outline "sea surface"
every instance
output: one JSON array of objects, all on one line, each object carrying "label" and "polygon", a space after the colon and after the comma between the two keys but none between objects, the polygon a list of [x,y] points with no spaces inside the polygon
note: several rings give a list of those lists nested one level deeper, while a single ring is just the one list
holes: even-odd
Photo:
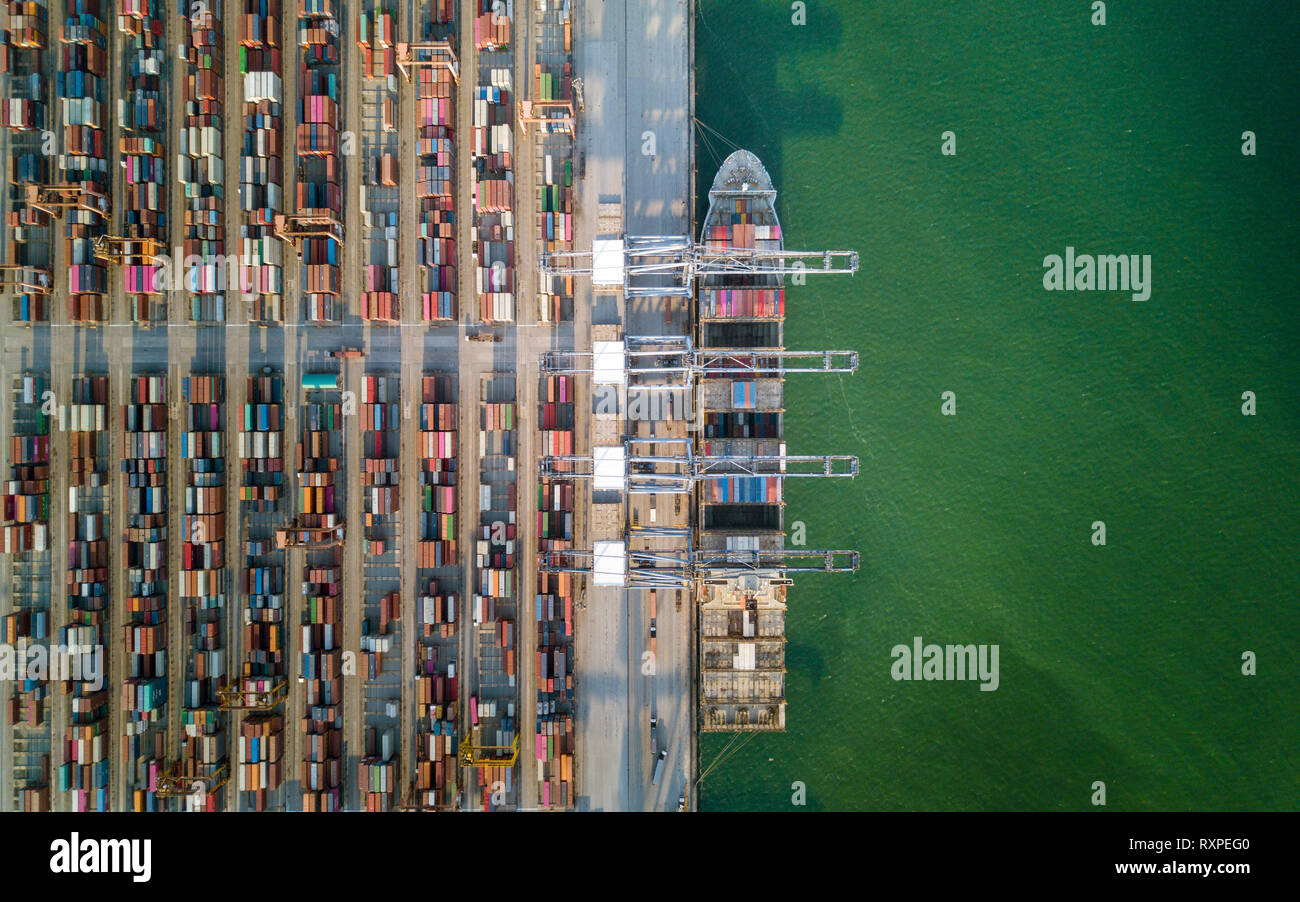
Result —
[{"label": "sea surface", "polygon": [[[1300,6],[1270,2],[1108,4],[1106,26],[1091,25],[1091,3],[1060,0],[807,1],[805,26],[792,24],[792,3],[775,0],[698,0],[696,27],[699,216],[718,162],[736,145],[757,153],[774,178],[787,248],[855,248],[862,258],[856,277],[812,277],[787,291],[786,345],[795,349],[858,349],[863,363],[854,376],[791,376],[785,388],[789,453],[856,453],[863,467],[857,480],[788,480],[786,524],[806,523],[808,547],[860,549],[857,575],[798,576],[788,598],[788,732],[745,739],[703,736],[699,796],[703,810],[793,810],[800,783],[806,810],[1087,810],[1103,781],[1107,808],[1123,810],[1300,809],[1300,580],[1300,246],[1297,213],[1300,190]],[[1152,296],[1144,303],[1123,292],[1046,292],[1043,259],[1071,246],[1079,253],[1152,255]],[[975,682],[895,682],[890,649],[918,637],[933,643],[998,645],[1000,686],[984,693]],[[956,156],[940,154],[943,132],[956,133]],[[955,393],[956,416],[941,415],[942,393]],[[1255,133],[1256,155],[1242,155],[1243,131]],[[1254,392],[1256,415],[1243,415],[1243,392]],[[1105,522],[1106,545],[1094,545],[1094,521]],[[1256,658],[1256,674],[1242,674],[1245,652]]]}]

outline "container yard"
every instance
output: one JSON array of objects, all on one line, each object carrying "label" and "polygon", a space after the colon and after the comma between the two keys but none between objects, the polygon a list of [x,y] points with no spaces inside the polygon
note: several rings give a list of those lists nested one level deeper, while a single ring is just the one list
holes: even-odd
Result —
[{"label": "container yard", "polygon": [[[723,536],[755,512],[773,535],[781,530],[781,476],[715,473],[673,498],[631,501],[581,461],[643,437],[686,439],[684,407],[668,425],[638,423],[629,386],[638,336],[670,333],[704,348],[779,347],[784,285],[709,283],[696,298],[626,285],[624,295],[547,259],[589,252],[596,235],[648,234],[646,209],[686,210],[691,159],[679,156],[652,164],[679,202],[644,189],[608,142],[638,133],[621,86],[589,113],[594,58],[629,39],[609,22],[569,1],[228,0],[181,6],[161,0],[8,2],[0,64],[0,139],[10,159],[1,286],[11,299],[0,368],[4,397],[3,621],[6,639],[99,649],[102,673],[5,684],[0,807],[15,810],[181,812],[673,809],[694,771],[696,598],[690,591],[659,590],[653,616],[640,586],[600,587],[574,562],[597,540],[635,549],[691,547],[680,535],[639,544],[647,528]],[[781,379],[763,373],[699,378],[702,457],[783,456]],[[728,248],[781,248],[779,226],[738,208],[729,230],[703,239]],[[662,782],[652,782],[643,732],[652,710],[666,724],[658,740],[673,751]],[[643,680],[638,637],[655,628],[660,675]],[[613,678],[592,708],[582,693],[586,668]],[[552,368],[549,357],[596,354],[601,366]]]}]

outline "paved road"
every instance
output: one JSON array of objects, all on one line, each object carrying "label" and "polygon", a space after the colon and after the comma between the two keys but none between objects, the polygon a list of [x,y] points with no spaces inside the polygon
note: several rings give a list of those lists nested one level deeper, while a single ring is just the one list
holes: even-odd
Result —
[{"label": "paved road", "polygon": [[[586,110],[579,128],[579,153],[586,158],[580,185],[577,248],[590,248],[599,202],[622,199],[626,235],[676,235],[689,233],[692,147],[690,120],[690,10],[686,0],[583,3],[577,28],[576,73],[584,78]],[[577,626],[579,807],[595,810],[671,810],[688,782],[693,761],[690,603],[678,610],[669,593],[659,593],[658,636],[653,675],[643,673],[643,656],[649,649],[649,596],[644,590],[590,589]],[[686,330],[685,308],[658,299],[616,304],[626,335],[654,335]],[[659,747],[669,750],[660,784],[651,786],[654,753],[650,747],[649,725],[652,712],[660,718]],[[587,337],[595,299],[584,279],[577,305],[577,335]],[[660,499],[658,510],[671,510],[671,499]]]}]

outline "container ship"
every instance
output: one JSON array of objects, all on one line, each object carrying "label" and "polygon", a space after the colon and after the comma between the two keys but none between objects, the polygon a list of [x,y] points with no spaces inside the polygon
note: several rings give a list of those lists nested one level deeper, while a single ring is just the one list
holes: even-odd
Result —
[{"label": "container ship", "polygon": [[[781,571],[759,572],[732,578],[702,581],[700,591],[700,725],[702,731],[785,730],[785,597],[787,581]],[[698,348],[736,351],[738,360],[762,358],[762,351],[783,349],[784,291],[782,275],[758,273],[711,275],[699,280],[695,343]],[[698,456],[783,456],[783,377],[738,373],[702,379]],[[697,483],[698,545],[702,551],[784,550],[783,476],[772,475],[711,477]],[[711,186],[701,241],[710,249],[782,250],[784,246],[771,178],[757,157],[742,149],[725,159]]]}]

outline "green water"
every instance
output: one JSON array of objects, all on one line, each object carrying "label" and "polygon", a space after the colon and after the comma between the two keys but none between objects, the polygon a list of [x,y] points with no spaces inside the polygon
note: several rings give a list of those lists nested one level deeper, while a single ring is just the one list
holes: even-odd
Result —
[{"label": "green water", "polygon": [[[1089,810],[1092,782],[1104,781],[1111,810],[1300,808],[1297,562],[1300,558],[1297,328],[1297,42],[1298,7],[1270,2],[1110,4],[1105,28],[1089,24],[1090,3],[1058,0],[864,2],[809,0],[807,26],[791,25],[791,4],[774,0],[700,0],[696,32],[698,119],[763,159],[779,188],[778,208],[788,247],[859,250],[861,273],[788,290],[786,340],[790,348],[857,348],[863,365],[852,377],[791,377],[786,388],[790,453],[857,453],[863,472],[854,483],[790,480],[786,520],[807,522],[809,547],[859,548],[863,566],[855,576],[797,577],[788,616],[788,732],[755,738],[710,772],[699,789],[704,810],[791,810],[792,782],[806,784],[807,810]],[[1120,293],[1044,291],[1042,259],[1070,245],[1088,253],[1151,254],[1154,291],[1145,304]],[[969,682],[894,682],[889,649],[920,635],[928,642],[999,644],[1001,687],[988,693]],[[697,147],[702,192],[729,147],[715,137]],[[703,737],[701,769],[715,762],[729,737]],[[940,416],[942,392],[956,392],[957,417]],[[941,132],[956,132],[957,156],[940,155]],[[1257,133],[1258,156],[1242,156],[1242,131]],[[1242,392],[1257,394],[1258,415],[1242,416]],[[1245,650],[1258,655],[1258,675],[1241,675]],[[1091,544],[1094,520],[1106,522],[1107,546]]]}]

